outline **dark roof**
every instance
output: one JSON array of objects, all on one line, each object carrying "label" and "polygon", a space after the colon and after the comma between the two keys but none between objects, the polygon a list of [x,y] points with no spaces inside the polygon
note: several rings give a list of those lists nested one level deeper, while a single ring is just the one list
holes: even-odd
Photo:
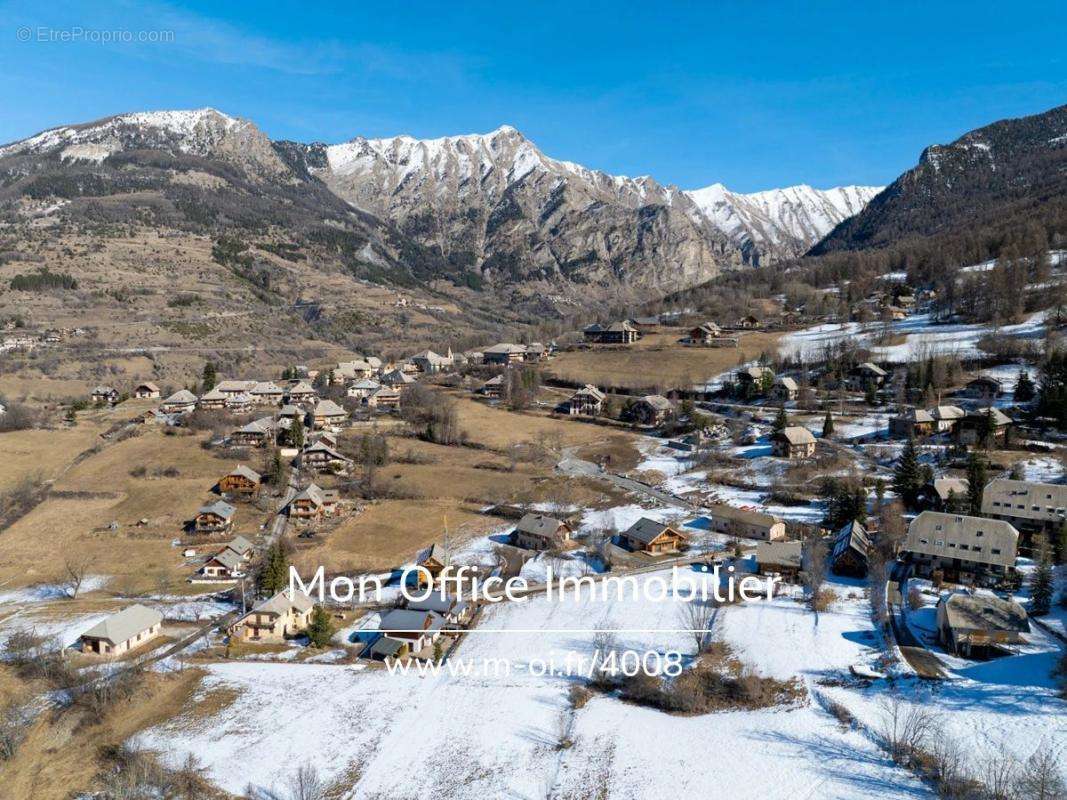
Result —
[{"label": "dark roof", "polygon": [[633,524],[624,534],[629,538],[634,539],[644,544],[649,544],[661,535],[668,530],[681,534],[670,526],[660,522],[643,517]]},{"label": "dark roof", "polygon": [[862,557],[866,559],[870,541],[869,536],[865,528],[858,521],[853,521],[844,525],[836,534],[831,556],[832,560],[836,561],[845,551],[851,548]]}]

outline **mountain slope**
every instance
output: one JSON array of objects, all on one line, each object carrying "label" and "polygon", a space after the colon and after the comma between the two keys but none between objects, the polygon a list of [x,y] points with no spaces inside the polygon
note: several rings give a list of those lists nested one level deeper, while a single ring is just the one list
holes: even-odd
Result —
[{"label": "mountain slope", "polygon": [[800,255],[821,239],[842,221],[860,212],[884,187],[848,186],[819,190],[806,185],[801,185],[747,194],[736,193],[717,183],[705,188],[686,192],[705,216],[740,248],[749,262],[761,263]]},{"label": "mountain slope", "polygon": [[338,195],[359,208],[394,222],[403,233],[439,253],[455,272],[475,283],[494,285],[533,280],[607,286],[625,285],[660,292],[699,282],[744,262],[739,250],[699,212],[686,194],[648,178],[618,177],[548,157],[513,127],[504,126],[488,134],[420,140],[405,136],[386,139],[357,138],[344,144],[307,146],[308,168]]},{"label": "mountain slope", "polygon": [[389,224],[357,210],[337,197],[305,169],[303,157],[272,141],[252,123],[209,109],[188,111],[145,112],[115,116],[88,123],[51,129],[19,142],[0,147],[0,208],[10,222],[19,218],[19,201],[61,201],[61,218],[68,223],[138,223],[209,235],[245,237],[274,229],[297,243],[330,248],[344,268],[356,276],[385,280],[404,285],[436,276],[442,260],[401,235]]},{"label": "mountain slope", "polygon": [[809,252],[814,255],[888,245],[905,238],[955,232],[1013,215],[1025,216],[1027,211],[1067,197],[1067,105],[1037,115],[999,121],[968,133],[948,145],[933,145],[924,150],[916,167],[906,172],[869,203],[862,212],[840,224]]}]

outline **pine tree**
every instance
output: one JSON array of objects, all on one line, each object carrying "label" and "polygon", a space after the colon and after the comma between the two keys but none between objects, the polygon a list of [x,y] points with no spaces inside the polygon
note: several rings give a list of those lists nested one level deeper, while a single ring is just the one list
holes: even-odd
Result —
[{"label": "pine tree", "polygon": [[1031,614],[1037,616],[1049,613],[1052,603],[1054,592],[1054,581],[1050,548],[1046,537],[1040,536],[1035,541],[1035,551],[1038,560],[1038,564],[1031,580],[1030,602]]},{"label": "pine tree", "polygon": [[784,406],[779,406],[777,413],[772,426],[772,434],[780,434],[788,425],[788,418]]},{"label": "pine tree", "polygon": [[289,439],[291,446],[301,450],[305,439],[304,426],[302,421],[299,417],[295,417],[292,422],[289,432]]},{"label": "pine tree", "polygon": [[1020,403],[1028,402],[1034,399],[1036,392],[1034,384],[1027,371],[1024,368],[1019,374],[1014,391],[1014,398],[1015,402]]},{"label": "pine tree", "polygon": [[333,623],[328,611],[322,606],[317,605],[313,610],[311,620],[305,632],[311,645],[321,647],[328,645],[334,633]]},{"label": "pine tree", "polygon": [[215,387],[217,380],[216,369],[213,363],[209,361],[205,363],[202,375],[202,389],[205,393],[211,390]]},{"label": "pine tree", "polygon": [[274,595],[288,587],[289,579],[289,568],[288,559],[281,543],[276,542],[268,548],[261,574],[260,583],[262,591],[269,595]]},{"label": "pine tree", "polygon": [[822,437],[827,438],[834,434],[834,423],[832,415],[829,409],[826,412],[823,423],[822,432]]},{"label": "pine tree", "polygon": [[966,468],[968,484],[967,499],[967,513],[976,516],[981,514],[982,495],[987,479],[987,466],[985,460],[973,453],[969,454]]},{"label": "pine tree", "polygon": [[892,486],[895,493],[899,496],[906,507],[910,507],[914,505],[916,497],[921,486],[921,474],[914,439],[909,438],[905,445],[894,469],[893,481]]}]

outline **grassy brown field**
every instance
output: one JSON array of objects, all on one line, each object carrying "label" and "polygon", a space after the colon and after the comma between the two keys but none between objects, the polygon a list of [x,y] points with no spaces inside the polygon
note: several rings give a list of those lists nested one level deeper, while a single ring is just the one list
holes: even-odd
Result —
[{"label": "grassy brown field", "polygon": [[744,362],[756,359],[762,352],[773,353],[783,332],[779,331],[768,332],[758,331],[742,334],[739,348],[717,348],[687,347],[677,342],[685,333],[680,329],[670,329],[665,332],[649,334],[630,347],[606,347],[562,352],[555,356],[546,367],[547,373],[560,379],[572,382],[589,382],[599,386],[632,390],[665,392],[675,388],[702,383]]},{"label": "grassy brown field", "polygon": [[[184,672],[166,674],[148,673],[133,700],[118,705],[99,719],[92,719],[87,712],[77,708],[65,711],[46,711],[35,724],[13,760],[0,763],[0,786],[5,797],[41,800],[65,800],[89,789],[98,770],[104,766],[103,753],[108,746],[121,744],[137,733],[174,717],[187,707],[202,678],[202,671],[187,668]],[[0,687],[5,679],[0,675]]]},{"label": "grassy brown field", "polygon": [[[214,499],[210,491],[217,478],[235,465],[228,460],[219,459],[200,447],[201,436],[166,436],[160,428],[145,426],[136,429],[137,436],[113,443],[104,443],[101,449],[66,471],[54,484],[51,496],[0,535],[0,580],[15,586],[55,580],[62,572],[65,560],[70,554],[89,561],[93,573],[114,576],[109,588],[125,592],[150,591],[165,583],[181,592],[188,570],[172,543],[199,506]],[[268,515],[244,503],[238,509],[237,532],[251,537]],[[178,469],[176,477],[133,477],[130,471],[140,466]],[[111,522],[118,522],[118,530],[107,529]]]}]

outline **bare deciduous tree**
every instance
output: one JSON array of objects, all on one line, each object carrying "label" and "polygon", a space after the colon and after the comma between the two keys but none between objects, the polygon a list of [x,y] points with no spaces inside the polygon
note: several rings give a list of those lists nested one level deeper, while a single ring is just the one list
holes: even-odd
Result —
[{"label": "bare deciduous tree", "polygon": [[881,724],[880,733],[893,759],[899,763],[909,763],[912,758],[924,749],[937,728],[935,716],[928,706],[921,703],[908,701],[897,692],[884,698],[881,704]]},{"label": "bare deciduous tree", "polygon": [[304,763],[289,780],[289,793],[291,800],[324,800],[326,792],[326,784],[321,778],[316,768],[311,763]]},{"label": "bare deciduous tree", "polygon": [[688,631],[693,640],[698,655],[707,651],[714,638],[714,631],[718,616],[718,606],[710,601],[700,601],[693,599],[681,604],[678,613],[680,625]]},{"label": "bare deciduous tree", "polygon": [[1042,744],[1021,766],[1015,786],[1018,796],[1027,798],[1027,800],[1065,800],[1067,796],[1067,787],[1061,774],[1061,749]]},{"label": "bare deciduous tree", "polygon": [[88,574],[92,561],[84,555],[74,555],[67,558],[64,563],[63,584],[69,599],[75,599],[80,591]]}]

